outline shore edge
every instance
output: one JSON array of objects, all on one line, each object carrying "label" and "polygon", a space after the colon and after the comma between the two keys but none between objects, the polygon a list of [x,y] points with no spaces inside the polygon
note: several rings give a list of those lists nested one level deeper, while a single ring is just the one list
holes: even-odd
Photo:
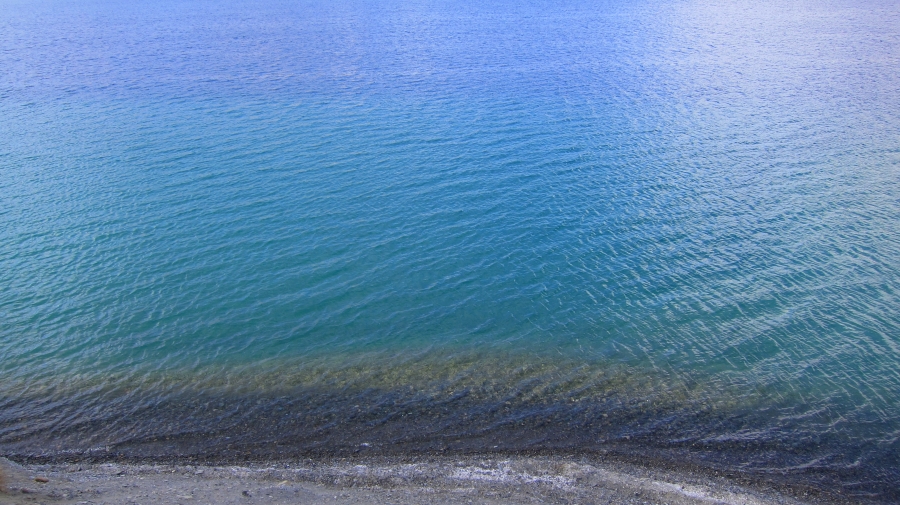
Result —
[{"label": "shore edge", "polygon": [[288,503],[361,504],[394,503],[403,505],[489,503],[595,503],[691,505],[700,504],[767,505],[799,505],[807,503],[839,503],[830,499],[823,502],[820,497],[806,499],[773,489],[757,489],[736,484],[730,480],[697,473],[649,468],[619,462],[588,460],[565,456],[509,457],[477,456],[446,457],[439,456],[410,460],[388,457],[361,459],[306,460],[238,466],[120,463],[66,463],[22,465],[0,458],[0,468],[5,478],[0,501],[14,505],[52,503],[64,505],[147,504],[158,505]]}]

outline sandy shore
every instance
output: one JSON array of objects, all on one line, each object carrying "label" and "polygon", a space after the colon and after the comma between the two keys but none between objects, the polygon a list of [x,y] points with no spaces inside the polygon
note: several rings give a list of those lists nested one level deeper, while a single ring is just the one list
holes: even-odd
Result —
[{"label": "sandy shore", "polygon": [[145,504],[154,505],[301,504],[312,503],[335,504],[467,504],[471,503],[508,504],[562,503],[567,504],[720,504],[753,505],[814,503],[768,490],[751,489],[713,478],[683,473],[647,469],[619,463],[602,463],[555,457],[517,457],[507,458],[449,457],[410,462],[386,459],[319,462],[311,461],[265,466],[195,466],[183,465],[87,464],[21,465],[0,458],[0,467],[5,475],[4,491],[0,493],[1,504]]}]

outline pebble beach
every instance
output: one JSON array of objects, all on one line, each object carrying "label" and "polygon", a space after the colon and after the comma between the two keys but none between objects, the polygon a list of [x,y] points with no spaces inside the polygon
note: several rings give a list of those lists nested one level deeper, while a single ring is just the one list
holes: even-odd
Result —
[{"label": "pebble beach", "polygon": [[47,504],[108,505],[273,504],[464,504],[475,503],[498,504],[665,504],[800,505],[806,503],[855,503],[821,495],[801,497],[803,492],[756,488],[736,484],[728,480],[687,472],[666,471],[612,462],[590,462],[558,457],[523,457],[495,458],[464,457],[424,459],[412,462],[393,459],[318,461],[240,466],[221,466],[158,464],[74,463],[38,465],[20,465],[5,459],[0,460],[5,479],[0,501],[3,505]]}]

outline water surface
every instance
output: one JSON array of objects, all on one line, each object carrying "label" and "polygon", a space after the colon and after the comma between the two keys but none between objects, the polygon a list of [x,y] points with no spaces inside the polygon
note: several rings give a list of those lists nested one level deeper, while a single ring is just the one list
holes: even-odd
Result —
[{"label": "water surface", "polygon": [[512,451],[609,452],[700,464],[887,502],[900,497],[900,73],[900,9],[891,2],[494,2],[152,2],[3,2],[0,9],[0,310],[0,450],[11,456],[269,458],[322,454]]}]

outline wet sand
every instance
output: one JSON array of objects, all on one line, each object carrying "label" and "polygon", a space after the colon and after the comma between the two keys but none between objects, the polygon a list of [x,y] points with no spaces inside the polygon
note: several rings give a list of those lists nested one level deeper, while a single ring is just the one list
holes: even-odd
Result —
[{"label": "wet sand", "polygon": [[327,504],[467,504],[471,503],[510,504],[560,503],[565,504],[721,504],[750,505],[822,503],[822,497],[793,496],[771,489],[759,489],[738,485],[725,479],[684,472],[643,468],[631,464],[579,460],[574,457],[441,457],[410,461],[388,458],[322,461],[308,460],[267,465],[233,466],[201,466],[173,464],[67,464],[22,465],[0,458],[0,464],[5,480],[0,502],[5,505],[34,504],[76,504],[80,505],[121,504],[183,505],[276,504],[322,503]]}]

